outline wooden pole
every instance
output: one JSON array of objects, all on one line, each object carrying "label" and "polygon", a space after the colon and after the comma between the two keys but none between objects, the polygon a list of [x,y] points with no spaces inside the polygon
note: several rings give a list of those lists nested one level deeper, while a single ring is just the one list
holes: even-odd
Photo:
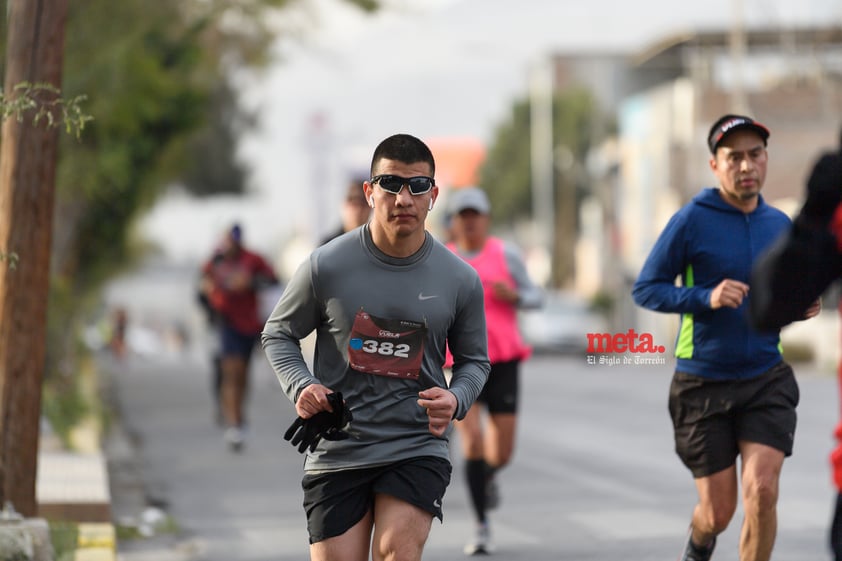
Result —
[{"label": "wooden pole", "polygon": [[[17,254],[18,260],[14,269],[5,261],[0,262],[0,507],[8,500],[23,516],[35,516],[37,512],[35,485],[36,481],[41,395],[44,368],[48,294],[58,128],[47,126],[46,121],[33,122],[33,112],[20,120],[11,117],[2,123],[2,145],[0,149],[0,252]],[[47,83],[59,89],[61,85],[67,0],[9,0],[7,16],[8,41],[4,91],[13,96],[15,86],[24,82],[34,84]],[[57,95],[44,92],[42,100],[48,101]],[[54,115],[58,124],[62,122],[61,115]]]}]

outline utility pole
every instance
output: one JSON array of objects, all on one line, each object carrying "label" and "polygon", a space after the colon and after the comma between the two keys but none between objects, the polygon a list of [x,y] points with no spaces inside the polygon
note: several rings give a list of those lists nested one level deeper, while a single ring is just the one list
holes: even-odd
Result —
[{"label": "utility pole", "polygon": [[731,60],[733,67],[733,86],[731,94],[731,101],[732,111],[742,114],[751,114],[750,110],[743,76],[743,69],[747,48],[747,38],[743,20],[742,0],[732,0],[733,18],[729,38],[729,45]]},{"label": "utility pole", "polygon": [[532,212],[537,232],[537,240],[540,246],[545,249],[550,262],[550,284],[556,278],[555,247],[554,155],[553,124],[553,110],[554,68],[551,60],[541,58],[530,70],[530,147],[531,171]]},{"label": "utility pole", "polygon": [[[18,255],[15,268],[0,260],[0,504],[10,501],[18,512],[28,517],[37,515],[35,488],[42,384],[45,361],[45,346],[56,161],[59,129],[44,122],[33,123],[34,110],[21,120],[9,118],[2,123],[2,146],[0,150],[0,253]],[[16,85],[26,82],[33,84],[49,84],[59,90],[61,86],[67,0],[7,0],[7,53],[4,92],[13,98]],[[48,103],[59,95],[42,89],[39,101]],[[53,115],[56,122],[62,122],[61,114]]]},{"label": "utility pole", "polygon": [[312,245],[317,246],[326,232],[325,208],[330,208],[328,192],[330,186],[329,182],[328,165],[330,161],[329,154],[332,144],[332,138],[329,128],[329,120],[327,114],[321,110],[310,114],[306,136],[306,140],[312,167],[310,179],[311,185],[308,190],[311,198],[311,223],[313,227],[310,233]]}]

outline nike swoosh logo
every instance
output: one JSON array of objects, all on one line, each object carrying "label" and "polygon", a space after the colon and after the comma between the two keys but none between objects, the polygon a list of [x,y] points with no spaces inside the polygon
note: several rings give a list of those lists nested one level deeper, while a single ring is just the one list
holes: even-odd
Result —
[{"label": "nike swoosh logo", "polygon": [[440,500],[438,499],[437,499],[433,501],[433,506],[436,508],[441,508],[442,504]]},{"label": "nike swoosh logo", "polygon": [[419,293],[418,298],[421,301],[429,300],[430,299],[436,298],[439,296],[437,295],[424,295],[423,293]]}]

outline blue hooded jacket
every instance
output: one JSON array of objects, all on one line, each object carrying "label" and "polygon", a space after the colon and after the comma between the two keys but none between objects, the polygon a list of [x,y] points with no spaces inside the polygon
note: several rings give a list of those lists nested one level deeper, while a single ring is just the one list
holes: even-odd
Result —
[{"label": "blue hooded jacket", "polygon": [[[710,307],[711,292],[724,279],[737,280],[749,284],[753,262],[775,239],[789,228],[790,220],[783,212],[768,205],[759,197],[757,209],[746,214],[723,200],[717,188],[706,188],[672,217],[660,235],[648,257],[632,290],[633,299],[637,305],[659,312],[681,313],[680,327],[676,342],[676,370],[713,379],[744,379],[760,375],[781,361],[779,332],[758,333],[749,326],[747,315],[748,297],[737,309],[724,307],[714,310]],[[678,276],[681,280],[680,287],[674,282]]]}]

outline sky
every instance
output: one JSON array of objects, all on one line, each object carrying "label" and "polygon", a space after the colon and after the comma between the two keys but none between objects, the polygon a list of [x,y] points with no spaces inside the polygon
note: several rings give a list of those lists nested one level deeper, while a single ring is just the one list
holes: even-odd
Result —
[{"label": "sky", "polygon": [[244,105],[258,112],[260,127],[242,140],[242,155],[250,170],[250,195],[243,199],[225,197],[199,202],[176,191],[163,199],[141,224],[141,232],[161,245],[172,259],[199,259],[209,253],[225,228],[236,220],[243,223],[246,244],[264,253],[284,270],[294,267],[321,234],[337,226],[339,199],[349,173],[368,168],[371,152],[381,139],[400,131],[427,140],[455,137],[474,138],[487,144],[493,139],[495,130],[505,122],[513,102],[526,96],[530,68],[553,53],[595,52],[632,53],[666,37],[683,32],[727,28],[739,14],[746,27],[788,27],[813,24],[842,24],[842,5],[836,0],[712,0],[678,3],[673,0],[415,0],[385,0],[386,8],[373,16],[363,14],[339,0],[308,0],[277,18],[283,30],[276,49],[277,61],[260,74],[246,73],[238,77]]}]

